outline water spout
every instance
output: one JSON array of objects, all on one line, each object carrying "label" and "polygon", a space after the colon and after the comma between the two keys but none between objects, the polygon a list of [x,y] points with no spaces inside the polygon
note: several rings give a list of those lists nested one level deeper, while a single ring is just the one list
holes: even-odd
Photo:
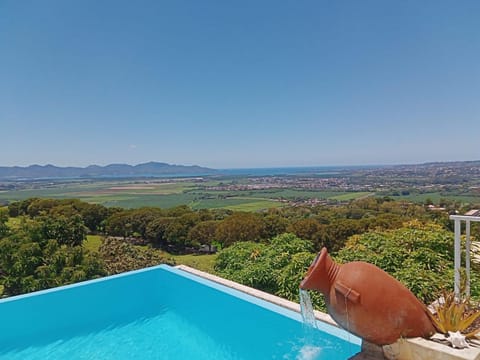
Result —
[{"label": "water spout", "polygon": [[301,314],[302,316],[303,322],[308,326],[313,328],[317,328],[315,315],[314,313],[313,306],[311,300],[311,298],[307,290],[300,289],[299,293],[300,299]]}]

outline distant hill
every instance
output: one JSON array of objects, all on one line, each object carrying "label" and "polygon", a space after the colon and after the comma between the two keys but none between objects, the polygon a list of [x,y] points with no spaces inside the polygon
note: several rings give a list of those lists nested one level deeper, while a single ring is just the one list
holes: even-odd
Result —
[{"label": "distant hill", "polygon": [[175,165],[157,162],[149,162],[136,165],[120,164],[112,164],[104,166],[92,165],[85,167],[59,167],[52,165],[33,165],[25,167],[14,166],[12,167],[0,167],[0,179],[7,180],[30,179],[53,178],[87,178],[110,177],[150,177],[172,175],[204,175],[216,173],[216,170],[198,166]]}]

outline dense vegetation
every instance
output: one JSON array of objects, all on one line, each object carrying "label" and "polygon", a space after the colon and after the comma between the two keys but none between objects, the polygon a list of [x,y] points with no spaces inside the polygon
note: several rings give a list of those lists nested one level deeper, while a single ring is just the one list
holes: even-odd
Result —
[{"label": "dense vegetation", "polygon": [[[454,258],[452,233],[433,223],[423,224],[417,221],[412,221],[405,224],[401,228],[393,230],[369,232],[361,235],[352,236],[347,242],[345,247],[339,251],[336,260],[343,263],[356,260],[365,261],[376,265],[389,273],[404,284],[418,297],[427,303],[434,301],[442,290],[453,290],[453,280],[454,272],[453,268]],[[475,273],[479,266],[473,262],[472,281],[472,294],[476,299],[480,294]]]},{"label": "dense vegetation", "polygon": [[[292,301],[298,301],[299,285],[308,267],[315,257],[313,243],[307,240],[303,240],[292,234],[282,234],[265,243],[247,242],[239,242],[224,250],[218,255],[215,268],[219,275],[237,282],[283,297]],[[313,297],[318,308],[323,304],[322,299],[318,295]]]},{"label": "dense vegetation", "polygon": [[102,243],[98,251],[100,259],[103,261],[105,271],[110,275],[132,270],[140,269],[145,267],[157,265],[163,263],[174,265],[175,263],[173,259],[167,258],[161,253],[157,251],[152,251],[151,248],[135,246],[118,238],[106,237]]},{"label": "dense vegetation", "polygon": [[[373,231],[351,237],[345,246],[334,257],[337,262],[364,261],[375,264],[392,275],[403,283],[419,298],[426,303],[434,301],[442,290],[453,290],[453,255],[452,234],[437,224],[431,223],[423,224],[417,221],[412,221],[395,230]],[[220,275],[235,281],[296,301],[298,297],[298,285],[315,256],[311,251],[313,244],[290,234],[286,234],[275,238],[267,243],[256,243],[252,242],[238,243],[221,252],[217,258],[216,269]],[[473,270],[472,275],[472,296],[477,299],[480,294],[477,278]],[[314,300],[318,308],[323,308],[323,299],[316,296]],[[473,264],[474,270],[479,266]]]},{"label": "dense vegetation", "polygon": [[[23,221],[17,228],[4,230],[0,242],[0,272],[5,295],[14,295],[80,281],[106,275],[101,260],[81,247],[81,241],[85,235],[84,226],[74,218],[64,229],[65,220],[62,216],[57,219],[50,217],[46,217],[35,220]],[[6,224],[4,215],[2,223]]]},{"label": "dense vegetation", "polygon": [[[187,206],[164,209],[150,207],[135,209],[110,208],[73,199],[56,200],[34,198],[12,203],[0,213],[0,279],[5,295],[17,294],[157,264],[174,262],[164,251],[174,254],[196,253],[202,245],[214,245],[221,250],[216,260],[215,271],[221,276],[297,301],[298,285],[317,251],[325,246],[338,261],[364,260],[376,264],[403,282],[426,303],[435,298],[439,290],[451,287],[453,259],[451,224],[447,213],[427,211],[423,206],[384,198],[367,198],[336,206],[289,207],[272,209],[261,212],[239,212],[223,209],[193,210]],[[86,234],[100,234],[104,239],[98,251],[87,251],[83,245]],[[316,305],[321,306],[321,300],[318,296]],[[474,295],[479,294],[474,283]]]},{"label": "dense vegetation", "polygon": [[[152,249],[145,249],[139,250],[126,243],[119,244],[113,239],[105,239],[99,252],[92,252],[87,250],[82,246],[88,231],[97,230],[100,224],[90,218],[91,213],[87,211],[83,212],[79,210],[89,208],[96,212],[97,208],[81,202],[75,202],[68,204],[63,202],[34,200],[30,209],[32,216],[20,216],[18,221],[10,224],[7,209],[0,209],[0,284],[3,288],[3,295],[7,296],[19,294],[77,282],[142,267],[171,261],[163,257]],[[19,209],[15,205],[8,210],[14,214]],[[39,204],[48,205],[48,207],[38,207]]]}]

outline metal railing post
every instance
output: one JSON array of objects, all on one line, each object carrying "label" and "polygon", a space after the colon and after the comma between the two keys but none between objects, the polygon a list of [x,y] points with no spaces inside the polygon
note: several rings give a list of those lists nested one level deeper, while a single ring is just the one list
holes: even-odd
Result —
[{"label": "metal railing post", "polygon": [[470,274],[471,268],[471,248],[472,244],[471,237],[471,222],[480,222],[479,210],[472,210],[476,214],[462,215],[450,215],[450,219],[454,221],[454,287],[455,297],[459,300],[461,293],[461,225],[464,220],[466,224],[465,245],[466,249],[465,260],[465,270],[466,274],[465,289],[465,295],[469,297],[471,288],[471,278]]},{"label": "metal railing post", "polygon": [[455,235],[454,244],[454,290],[455,296],[458,300],[460,297],[460,278],[461,256],[461,243],[460,239],[461,233],[461,224],[460,219],[455,219],[454,226]]},{"label": "metal railing post", "polygon": [[465,294],[467,297],[470,296],[470,261],[471,251],[470,230],[470,221],[466,219],[466,253],[465,257],[466,265],[465,263],[466,271],[466,281]]}]

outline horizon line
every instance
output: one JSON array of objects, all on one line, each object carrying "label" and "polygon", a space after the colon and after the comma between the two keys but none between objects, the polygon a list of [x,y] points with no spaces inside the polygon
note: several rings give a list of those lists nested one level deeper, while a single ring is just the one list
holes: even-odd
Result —
[{"label": "horizon line", "polygon": [[404,162],[400,163],[373,163],[351,164],[342,164],[344,165],[337,164],[315,165],[300,165],[254,166],[226,167],[212,167],[195,164],[184,164],[170,163],[162,161],[147,161],[134,164],[128,163],[114,162],[103,165],[95,164],[90,164],[85,166],[77,165],[55,165],[51,163],[47,163],[43,164],[35,163],[28,165],[0,165],[0,168],[15,168],[13,167],[26,168],[36,166],[44,167],[51,166],[59,168],[79,168],[84,169],[95,166],[100,167],[105,167],[113,165],[132,166],[137,166],[151,163],[160,164],[165,164],[169,166],[194,167],[200,167],[215,170],[231,170],[254,169],[275,169],[282,168],[291,169],[333,167],[343,168],[354,167],[378,167],[401,166],[409,166],[433,164],[444,163],[459,163],[480,162],[480,158],[476,160],[463,160],[427,161],[415,163],[415,162],[410,163]]}]

